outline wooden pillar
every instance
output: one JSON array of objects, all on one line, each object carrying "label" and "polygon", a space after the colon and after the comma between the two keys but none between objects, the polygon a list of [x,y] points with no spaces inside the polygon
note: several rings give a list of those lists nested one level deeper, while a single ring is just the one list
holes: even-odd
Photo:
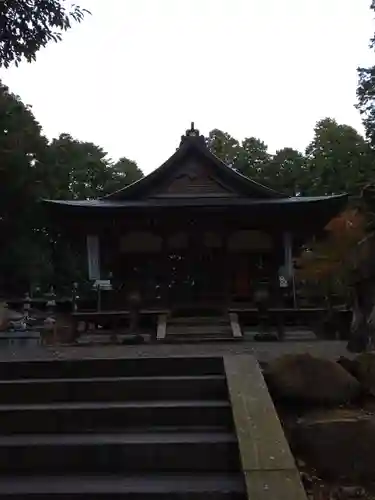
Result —
[{"label": "wooden pillar", "polygon": [[86,239],[87,249],[88,274],[89,280],[100,280],[100,248],[99,239],[98,235],[87,235]]},{"label": "wooden pillar", "polygon": [[285,278],[289,280],[292,278],[294,269],[293,268],[292,244],[292,234],[289,232],[284,232],[283,235],[284,257],[284,268]]},{"label": "wooden pillar", "polygon": [[229,248],[229,239],[231,232],[225,225],[222,231],[222,255],[221,255],[223,266],[221,271],[223,274],[224,305],[225,309],[229,308],[231,304],[233,292],[232,287],[232,279],[233,271],[232,258],[236,256],[231,255]]},{"label": "wooden pillar", "polygon": [[284,270],[285,278],[291,283],[293,298],[293,304],[296,309],[297,306],[295,285],[294,267],[293,262],[293,245],[292,234],[289,232],[283,232],[284,252]]},{"label": "wooden pillar", "polygon": [[159,266],[158,279],[160,282],[160,291],[162,308],[169,307],[169,289],[170,273],[169,258],[168,237],[169,233],[165,230],[161,230],[160,234],[162,238],[162,245],[161,252],[159,258]]}]

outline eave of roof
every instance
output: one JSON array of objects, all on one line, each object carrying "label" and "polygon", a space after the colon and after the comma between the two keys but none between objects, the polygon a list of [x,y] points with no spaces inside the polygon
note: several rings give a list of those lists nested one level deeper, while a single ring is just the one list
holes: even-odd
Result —
[{"label": "eave of roof", "polygon": [[289,197],[265,199],[261,198],[256,199],[252,198],[247,198],[189,197],[152,198],[141,200],[115,200],[107,198],[88,200],[54,200],[44,199],[43,202],[52,205],[90,209],[125,209],[161,207],[159,208],[182,207],[226,207],[241,206],[246,207],[285,206],[303,206],[309,204],[318,204],[322,206],[329,204],[344,206],[348,198],[347,194],[337,195],[309,197]]}]

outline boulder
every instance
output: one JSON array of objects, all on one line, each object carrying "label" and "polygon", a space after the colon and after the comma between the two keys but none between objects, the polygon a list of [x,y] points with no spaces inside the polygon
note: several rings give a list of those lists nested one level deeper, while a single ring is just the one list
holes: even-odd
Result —
[{"label": "boulder", "polygon": [[342,356],[341,355],[337,361],[338,365],[339,364],[347,371],[352,375],[355,376],[355,361],[346,357]]},{"label": "boulder", "polygon": [[375,417],[359,410],[352,410],[337,409],[316,412],[298,420],[294,425],[293,429],[288,432],[290,442],[292,449],[315,469],[319,474],[332,479],[343,478],[353,481],[360,480],[372,480],[375,476]]},{"label": "boulder", "polygon": [[361,390],[359,382],[347,371],[338,363],[325,359],[314,357],[308,354],[286,354],[270,362],[265,373],[266,379],[273,396],[276,398],[297,400],[314,403],[332,404],[340,404],[352,400],[358,396]]},{"label": "boulder", "polygon": [[369,352],[358,355],[353,361],[353,373],[357,379],[358,379],[365,391],[375,396],[375,352]]}]

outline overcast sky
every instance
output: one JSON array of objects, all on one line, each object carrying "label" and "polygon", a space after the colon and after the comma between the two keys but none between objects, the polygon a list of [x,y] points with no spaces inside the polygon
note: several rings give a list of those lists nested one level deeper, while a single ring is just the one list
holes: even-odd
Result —
[{"label": "overcast sky", "polygon": [[374,62],[367,43],[375,27],[368,0],[75,0],[93,13],[80,25],[76,25],[59,44],[52,44],[38,54],[36,62],[1,71],[3,82],[31,106],[49,139],[65,131],[81,140],[91,141],[100,145],[115,159],[123,155],[135,160],[146,173],[157,167],[175,151],[181,135],[193,120],[203,134],[217,127],[240,139],[249,136],[259,137],[268,144],[271,152],[286,146],[304,149],[312,136],[314,125],[318,119],[329,116],[362,130],[359,116],[354,107],[357,78],[356,66]]}]

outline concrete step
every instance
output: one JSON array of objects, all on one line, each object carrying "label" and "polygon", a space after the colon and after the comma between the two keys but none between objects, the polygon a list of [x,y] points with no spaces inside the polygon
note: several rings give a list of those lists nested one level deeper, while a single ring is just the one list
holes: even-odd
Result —
[{"label": "concrete step", "polygon": [[223,426],[232,429],[233,423],[229,401],[157,401],[94,403],[62,403],[18,405],[0,405],[0,428],[2,434],[25,433],[55,433],[120,432],[128,427],[157,426],[195,426]]},{"label": "concrete step", "polygon": [[173,433],[137,432],[139,433],[113,434],[36,435],[0,436],[0,475],[34,475],[43,474],[47,475],[62,474],[117,474],[149,471],[189,472],[193,470],[197,472],[212,471],[235,472],[240,469],[239,453],[235,434],[228,432],[213,432],[199,433],[195,432]]},{"label": "concrete step", "polygon": [[36,379],[21,379],[0,381],[1,404],[16,404],[65,402],[136,401],[161,399],[166,400],[214,400],[227,399],[228,395],[225,375],[202,375],[204,376],[148,377],[115,377]]},{"label": "concrete step", "polygon": [[71,500],[72,496],[76,500],[108,500],[116,498],[131,500],[246,500],[244,481],[241,474],[216,474],[158,475],[115,476],[75,477],[64,476],[60,477],[12,477],[0,480],[0,499],[14,500],[37,499]]},{"label": "concrete step", "polygon": [[0,380],[7,380],[27,378],[39,379],[54,378],[77,378],[104,377],[139,377],[146,376],[150,377],[163,376],[224,375],[223,361],[221,357],[178,357],[158,358],[99,359],[44,360],[32,361],[6,361],[0,362]]}]

